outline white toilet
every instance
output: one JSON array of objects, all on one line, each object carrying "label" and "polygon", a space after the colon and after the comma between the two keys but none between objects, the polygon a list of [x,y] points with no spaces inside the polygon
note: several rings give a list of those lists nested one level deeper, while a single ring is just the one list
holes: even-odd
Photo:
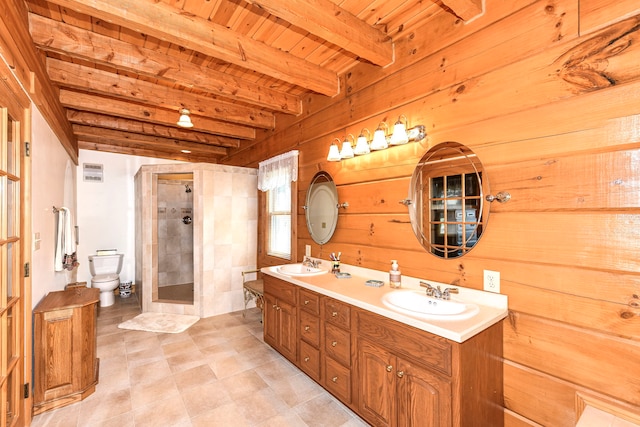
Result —
[{"label": "white toilet", "polygon": [[89,255],[89,268],[92,276],[91,283],[91,287],[100,289],[100,307],[107,307],[113,305],[115,301],[114,291],[120,284],[119,274],[121,270],[123,262],[123,254],[116,254],[112,255]]}]

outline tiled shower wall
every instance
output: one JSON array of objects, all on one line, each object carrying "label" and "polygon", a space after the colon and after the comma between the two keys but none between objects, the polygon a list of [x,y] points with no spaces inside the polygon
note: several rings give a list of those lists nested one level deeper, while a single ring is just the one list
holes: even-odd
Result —
[{"label": "tiled shower wall", "polygon": [[182,219],[188,216],[193,220],[193,191],[186,193],[186,185],[191,189],[193,185],[192,180],[158,180],[157,191],[158,273],[158,287],[172,285],[193,284],[193,222],[186,224]]}]

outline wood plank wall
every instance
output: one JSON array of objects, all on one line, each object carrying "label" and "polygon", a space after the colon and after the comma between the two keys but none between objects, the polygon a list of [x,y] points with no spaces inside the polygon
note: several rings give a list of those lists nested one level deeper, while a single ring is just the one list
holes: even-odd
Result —
[{"label": "wood plank wall", "polygon": [[[581,395],[640,413],[640,6],[636,0],[546,0],[488,0],[484,15],[467,24],[447,14],[438,15],[427,26],[404,36],[396,45],[396,63],[382,70],[365,65],[344,74],[342,94],[334,98],[308,97],[301,117],[279,117],[276,131],[263,132],[253,148],[236,152],[226,163],[256,167],[258,161],[291,149],[300,149],[299,205],[303,205],[310,180],[318,170],[327,170],[337,182],[340,202],[349,202],[349,208],[341,211],[335,236],[322,248],[312,242],[307,231],[302,207],[298,206],[298,254],[304,254],[304,245],[311,244],[313,255],[327,259],[329,252],[342,251],[343,262],[387,271],[390,259],[398,259],[404,274],[447,282],[460,279],[460,285],[481,289],[484,268],[501,272],[501,292],[509,296],[510,314],[504,329],[505,421],[506,426],[574,426]],[[413,167],[432,144],[455,140],[472,148],[483,162],[492,192],[509,191],[513,199],[504,205],[492,204],[487,228],[475,249],[459,260],[441,260],[423,251],[412,233],[406,208],[398,202],[406,197]],[[403,113],[411,124],[426,124],[429,135],[428,140],[337,163],[325,161],[332,138],[359,134],[362,128],[375,129],[381,120],[391,125]]]}]

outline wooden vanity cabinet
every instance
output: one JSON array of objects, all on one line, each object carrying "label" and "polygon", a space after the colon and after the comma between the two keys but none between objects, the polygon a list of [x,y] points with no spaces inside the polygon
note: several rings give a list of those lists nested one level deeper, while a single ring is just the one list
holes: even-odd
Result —
[{"label": "wooden vanity cabinet", "polygon": [[297,364],[297,350],[298,344],[296,304],[297,290],[296,286],[276,278],[264,275],[264,298],[265,302],[264,311],[264,339],[266,343],[270,345],[291,361]]},{"label": "wooden vanity cabinet", "polygon": [[99,289],[80,287],[62,291],[51,292],[34,308],[34,400],[33,415],[78,402],[93,393],[98,382],[99,361],[97,357],[97,314],[99,298]]},{"label": "wooden vanity cabinet", "polygon": [[434,427],[503,426],[502,353],[502,323],[494,325],[463,343],[457,343],[366,311],[355,309],[357,343],[358,413],[373,426],[423,426]]},{"label": "wooden vanity cabinet", "polygon": [[502,322],[495,324],[462,343],[458,343],[317,293],[270,276],[265,276],[264,285],[265,307],[264,340],[372,425],[383,427],[469,427],[503,427]]}]

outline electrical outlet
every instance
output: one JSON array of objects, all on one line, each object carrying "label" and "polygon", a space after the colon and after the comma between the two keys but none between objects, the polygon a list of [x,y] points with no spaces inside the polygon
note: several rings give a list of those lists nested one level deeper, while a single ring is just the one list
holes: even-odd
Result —
[{"label": "electrical outlet", "polygon": [[484,290],[493,292],[498,293],[500,292],[500,272],[488,270],[484,270]]},{"label": "electrical outlet", "polygon": [[305,245],[305,255],[306,257],[310,257],[311,255],[311,245]]}]

